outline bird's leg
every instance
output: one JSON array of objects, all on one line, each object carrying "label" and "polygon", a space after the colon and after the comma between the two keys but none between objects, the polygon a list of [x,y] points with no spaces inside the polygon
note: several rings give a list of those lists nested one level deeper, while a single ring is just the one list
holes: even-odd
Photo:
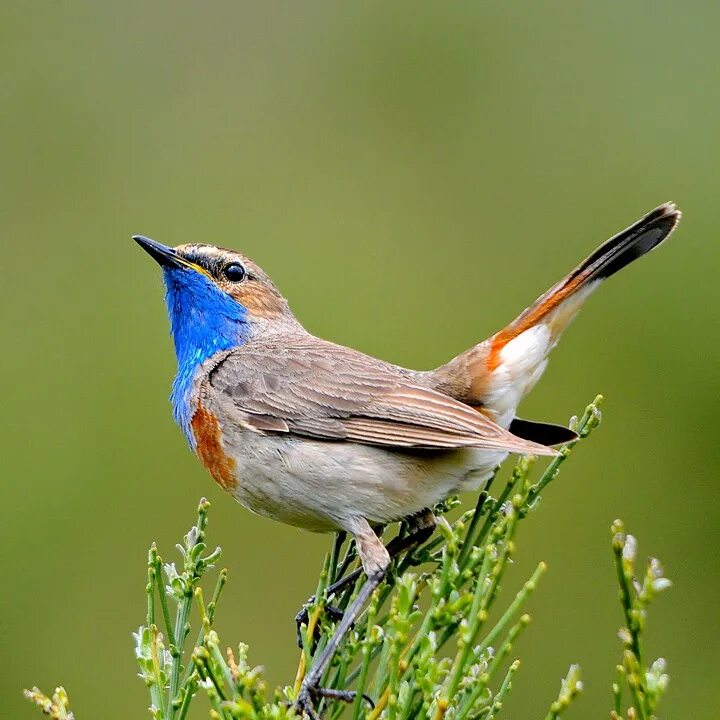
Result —
[{"label": "bird's leg", "polygon": [[[425,509],[407,519],[410,530],[409,535],[394,538],[389,542],[386,548],[390,558],[394,558],[405,551],[417,547],[431,536],[436,526],[436,519],[431,509]],[[363,571],[359,568],[329,586],[326,590],[327,595],[335,594],[355,582]]]},{"label": "bird's leg", "polygon": [[[436,519],[431,509],[427,508],[407,519],[410,531],[406,536],[393,538],[386,548],[390,558],[394,558],[403,552],[420,545],[431,536],[436,526]],[[295,617],[297,646],[302,649],[303,641],[301,629],[303,624],[309,623],[308,606],[315,601],[315,596],[310,596]],[[362,573],[362,569],[358,569],[341,578],[326,588],[326,596],[330,596],[339,592],[354,583]],[[342,618],[344,612],[333,606],[327,606],[326,611],[331,618],[337,620]]]},{"label": "bird's leg", "polygon": [[[306,715],[314,720],[318,717],[314,707],[315,700],[329,694],[319,685],[325,672],[330,665],[338,648],[387,572],[391,561],[388,551],[364,518],[355,518],[351,530],[355,536],[359,554],[367,578],[354,600],[345,612],[342,619],[318,657],[313,659],[312,665],[302,683],[295,705],[301,715]],[[352,692],[331,695],[347,701],[352,701],[356,694]]]}]

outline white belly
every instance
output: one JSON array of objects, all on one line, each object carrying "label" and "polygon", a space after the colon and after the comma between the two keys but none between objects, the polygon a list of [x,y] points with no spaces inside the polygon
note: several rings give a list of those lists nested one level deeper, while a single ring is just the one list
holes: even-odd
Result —
[{"label": "white belly", "polygon": [[328,442],[277,435],[262,435],[238,428],[226,428],[222,440],[223,449],[234,462],[236,485],[230,491],[239,502],[252,511],[296,526],[319,531],[328,531],[346,527],[348,518],[362,516],[372,523],[386,523],[418,512],[461,490],[474,489],[482,483],[508,453],[469,448],[447,451],[398,451],[345,442]]}]

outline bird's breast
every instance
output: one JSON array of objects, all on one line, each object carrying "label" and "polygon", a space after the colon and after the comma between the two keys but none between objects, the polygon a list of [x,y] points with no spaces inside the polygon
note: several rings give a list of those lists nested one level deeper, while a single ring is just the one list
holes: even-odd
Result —
[{"label": "bird's breast", "polygon": [[345,527],[349,518],[361,516],[379,524],[411,515],[444,499],[452,493],[477,487],[507,455],[505,451],[463,448],[430,452],[393,449],[344,441],[321,441],[285,433],[259,432],[248,427],[245,416],[227,403],[226,397],[200,386],[190,426],[197,456],[218,484],[251,511],[293,525],[313,530],[325,531]]},{"label": "bird's breast", "polygon": [[236,461],[223,450],[222,431],[217,418],[213,412],[205,407],[201,400],[192,418],[191,427],[195,442],[195,450],[202,463],[220,486],[229,491],[233,490],[237,484],[236,475]]}]

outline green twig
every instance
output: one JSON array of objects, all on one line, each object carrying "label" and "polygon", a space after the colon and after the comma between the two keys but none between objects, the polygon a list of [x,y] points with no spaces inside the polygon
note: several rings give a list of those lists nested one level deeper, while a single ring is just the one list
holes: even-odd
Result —
[{"label": "green twig", "polygon": [[583,688],[581,678],[580,665],[571,665],[566,676],[561,682],[561,688],[558,697],[551,705],[545,720],[557,720],[562,712],[567,709],[573,700],[582,692]]}]

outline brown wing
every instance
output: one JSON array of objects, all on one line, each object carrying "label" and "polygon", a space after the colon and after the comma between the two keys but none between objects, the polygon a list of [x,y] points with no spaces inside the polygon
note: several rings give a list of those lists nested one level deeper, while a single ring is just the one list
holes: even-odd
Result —
[{"label": "brown wing", "polygon": [[224,356],[210,374],[208,381],[216,402],[231,404],[247,426],[260,432],[283,433],[326,440],[342,440],[381,446],[434,449],[468,447],[502,450],[524,454],[556,454],[554,450],[515,436],[470,407],[439,392],[415,384],[411,373],[353,350],[326,342],[308,335],[269,341],[252,341]]}]

